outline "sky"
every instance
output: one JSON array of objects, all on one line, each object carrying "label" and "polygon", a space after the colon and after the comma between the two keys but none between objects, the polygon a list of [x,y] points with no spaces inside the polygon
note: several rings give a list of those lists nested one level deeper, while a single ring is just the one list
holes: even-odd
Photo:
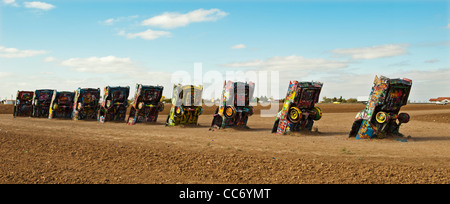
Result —
[{"label": "sky", "polygon": [[319,81],[323,83],[321,97],[337,97],[352,98],[369,95],[375,76],[382,75],[392,78],[408,78],[414,81],[410,96],[410,101],[427,101],[431,98],[450,95],[450,2],[445,0],[417,1],[402,0],[390,1],[335,1],[331,0],[303,1],[238,1],[212,0],[197,1],[89,0],[0,0],[0,99],[15,97],[17,90],[54,89],[62,91],[74,90],[79,87],[100,88],[107,86],[130,86],[133,94],[136,83],[165,86],[164,95],[170,98],[174,82],[203,84],[205,88],[204,98],[216,98],[220,95],[224,80],[239,80],[254,81],[256,85],[255,95],[284,98],[290,80],[305,81]]}]

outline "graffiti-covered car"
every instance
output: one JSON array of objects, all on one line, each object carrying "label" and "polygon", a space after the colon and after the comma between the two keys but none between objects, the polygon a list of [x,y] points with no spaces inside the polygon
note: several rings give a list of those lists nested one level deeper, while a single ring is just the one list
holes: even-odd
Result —
[{"label": "graffiti-covered car", "polygon": [[250,104],[251,99],[252,101],[254,90],[255,84],[252,82],[239,82],[225,81],[219,106],[214,113],[211,128],[241,127],[247,127],[247,123],[249,116],[253,115],[254,111],[253,107]]},{"label": "graffiti-covered car", "polygon": [[176,126],[181,124],[184,125],[198,125],[198,118],[202,113],[203,109],[202,108],[202,100],[203,86],[199,85],[181,85],[179,84],[174,86],[172,97],[172,106],[166,121],[166,126]]},{"label": "graffiti-covered car", "polygon": [[127,108],[128,108],[128,99],[130,88],[129,86],[125,87],[115,87],[107,86],[104,90],[103,101],[102,101],[98,115],[98,119],[100,122],[113,121],[125,121]]},{"label": "graffiti-covered car", "polygon": [[96,120],[97,118],[99,108],[100,94],[100,88],[78,88],[75,93],[73,110],[72,117],[73,120]]},{"label": "graffiti-covered car", "polygon": [[403,136],[399,132],[399,128],[402,123],[407,123],[411,117],[406,113],[399,113],[401,107],[407,104],[408,99],[412,84],[411,80],[406,78],[400,79],[401,78],[392,79],[382,76],[376,76],[374,82],[369,98],[369,100],[365,108],[357,114],[351,130],[348,137],[355,137],[358,139],[364,139],[377,137],[378,138],[383,138],[389,135]]},{"label": "graffiti-covered car", "polygon": [[161,113],[164,109],[164,102],[163,104],[164,96],[162,96],[164,86],[152,86],[137,84],[136,86],[136,90],[135,94],[134,101],[131,106],[130,112],[128,118],[128,124],[133,125],[138,122],[156,122],[160,111]]},{"label": "graffiti-covered car", "polygon": [[55,90],[53,94],[49,112],[49,119],[56,118],[72,118],[74,100],[75,92],[69,92],[67,91],[63,92],[59,92]]},{"label": "graffiti-covered car", "polygon": [[30,91],[18,91],[16,97],[16,102],[14,106],[14,110],[13,115],[15,117],[19,116],[20,117],[29,117],[31,116],[33,107],[32,107],[34,92]]},{"label": "graffiti-covered car", "polygon": [[295,131],[307,130],[311,131],[315,120],[320,120],[322,116],[322,112],[320,108],[314,105],[319,101],[319,96],[324,83],[317,82],[305,82],[291,81],[289,85],[286,97],[281,111],[277,115],[274,125],[272,129],[272,133],[283,134]]},{"label": "graffiti-covered car", "polygon": [[42,117],[47,118],[49,115],[50,106],[54,91],[55,90],[45,89],[40,89],[35,91],[33,101],[33,108],[32,117]]}]

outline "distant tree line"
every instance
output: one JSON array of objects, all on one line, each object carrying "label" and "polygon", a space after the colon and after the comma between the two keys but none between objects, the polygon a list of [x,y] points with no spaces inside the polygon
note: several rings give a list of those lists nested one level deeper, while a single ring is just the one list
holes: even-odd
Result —
[{"label": "distant tree line", "polygon": [[326,96],[321,99],[323,99],[323,103],[331,103],[335,102],[344,103],[356,103],[358,102],[356,98],[353,98],[345,99],[341,96],[338,98],[335,97],[331,98],[327,98]]}]

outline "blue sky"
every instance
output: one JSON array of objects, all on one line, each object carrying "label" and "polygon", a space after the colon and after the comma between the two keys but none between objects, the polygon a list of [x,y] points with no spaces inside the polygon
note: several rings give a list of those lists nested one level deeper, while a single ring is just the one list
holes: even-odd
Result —
[{"label": "blue sky", "polygon": [[[203,72],[213,71],[222,73],[224,78],[226,72],[248,72],[279,71],[279,98],[284,96],[289,80],[308,81],[312,80],[324,82],[324,87],[321,96],[346,98],[368,95],[374,77],[381,74],[392,78],[405,77],[414,80],[410,100],[424,101],[434,97],[450,95],[450,51],[450,5],[448,1],[234,1],[132,1],[12,0],[0,0],[0,99],[9,98],[19,90],[32,90],[40,88],[49,88],[61,90],[73,90],[79,87],[103,87],[107,85],[133,86],[137,83],[165,85],[165,96],[170,96],[172,73],[182,71],[193,74],[194,63],[201,62]],[[269,83],[261,77],[256,84]]]}]

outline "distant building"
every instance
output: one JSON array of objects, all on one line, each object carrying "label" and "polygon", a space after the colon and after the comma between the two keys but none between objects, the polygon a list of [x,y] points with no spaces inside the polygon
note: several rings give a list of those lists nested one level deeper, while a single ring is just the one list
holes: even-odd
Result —
[{"label": "distant building", "polygon": [[357,98],[357,102],[363,103],[367,103],[369,99],[369,96],[358,96]]},{"label": "distant building", "polygon": [[439,97],[437,98],[433,98],[429,100],[429,102],[434,103],[442,102],[449,103],[450,101],[450,97]]},{"label": "distant building", "polygon": [[3,104],[7,104],[14,105],[15,104],[15,100],[2,100],[0,103]]}]

